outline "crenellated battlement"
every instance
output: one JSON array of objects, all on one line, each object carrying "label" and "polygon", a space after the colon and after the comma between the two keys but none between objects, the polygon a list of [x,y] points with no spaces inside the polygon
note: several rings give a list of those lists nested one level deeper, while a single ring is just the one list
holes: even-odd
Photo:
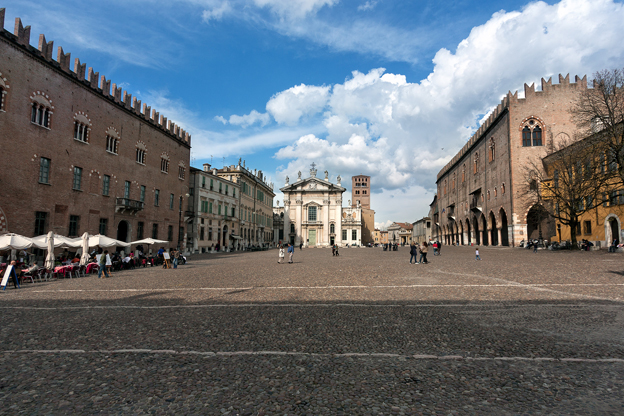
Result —
[{"label": "crenellated battlement", "polygon": [[510,91],[506,94],[496,108],[495,108],[462,148],[440,171],[437,176],[437,181],[443,176],[460,160],[464,157],[498,119],[501,115],[513,105],[522,105],[529,102],[534,99],[558,92],[564,89],[587,89],[587,75],[582,78],[575,76],[575,82],[571,83],[569,73],[565,77],[559,73],[559,84],[552,84],[552,76],[547,80],[541,78],[541,90],[535,90],[535,84],[524,84],[524,97],[519,99],[518,91],[512,92]]},{"label": "crenellated battlement", "polygon": [[132,95],[107,79],[104,75],[100,76],[99,72],[94,72],[93,68],[88,67],[76,57],[72,67],[71,63],[71,53],[65,53],[62,47],[58,46],[56,59],[53,58],[53,41],[48,42],[43,34],[40,35],[37,48],[30,45],[31,26],[24,27],[20,18],[16,17],[13,34],[4,28],[5,8],[0,8],[0,36],[11,42],[36,58],[44,60],[92,90],[126,110],[131,112],[170,135],[190,146],[191,142],[191,135],[187,132],[155,111]]}]

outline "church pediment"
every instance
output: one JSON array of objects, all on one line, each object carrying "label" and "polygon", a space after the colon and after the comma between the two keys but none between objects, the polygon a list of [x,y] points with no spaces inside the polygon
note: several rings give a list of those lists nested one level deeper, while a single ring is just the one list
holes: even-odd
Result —
[{"label": "church pediment", "polygon": [[280,189],[283,193],[292,192],[299,192],[303,191],[314,192],[319,192],[336,191],[343,192],[347,190],[340,186],[324,180],[314,177],[310,177],[303,179],[299,180]]}]

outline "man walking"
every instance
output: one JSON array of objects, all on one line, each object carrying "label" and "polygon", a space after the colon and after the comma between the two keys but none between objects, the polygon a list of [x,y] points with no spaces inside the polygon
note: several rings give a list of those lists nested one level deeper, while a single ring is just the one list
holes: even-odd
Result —
[{"label": "man walking", "polygon": [[288,247],[289,260],[288,263],[290,264],[294,263],[293,262],[294,246],[291,244],[289,244]]}]

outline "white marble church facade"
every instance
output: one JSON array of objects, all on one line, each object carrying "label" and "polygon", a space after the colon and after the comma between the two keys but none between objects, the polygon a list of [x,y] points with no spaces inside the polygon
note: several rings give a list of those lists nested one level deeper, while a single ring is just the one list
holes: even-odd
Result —
[{"label": "white marble church facade", "polygon": [[362,231],[362,212],[361,207],[342,207],[342,194],[347,190],[341,186],[341,179],[338,175],[337,184],[330,183],[328,172],[325,170],[325,179],[316,178],[317,172],[313,163],[309,178],[302,179],[299,171],[297,181],[291,184],[286,176],[286,184],[281,190],[284,195],[284,243],[292,242],[295,246],[302,244],[306,247],[328,247],[335,243],[340,246],[353,245],[361,245]]}]

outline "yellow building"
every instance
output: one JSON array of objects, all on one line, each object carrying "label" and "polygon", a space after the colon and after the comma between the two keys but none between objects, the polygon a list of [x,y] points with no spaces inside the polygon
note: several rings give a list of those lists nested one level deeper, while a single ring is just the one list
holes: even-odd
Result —
[{"label": "yellow building", "polygon": [[388,244],[388,231],[380,231],[380,243],[383,244]]}]

